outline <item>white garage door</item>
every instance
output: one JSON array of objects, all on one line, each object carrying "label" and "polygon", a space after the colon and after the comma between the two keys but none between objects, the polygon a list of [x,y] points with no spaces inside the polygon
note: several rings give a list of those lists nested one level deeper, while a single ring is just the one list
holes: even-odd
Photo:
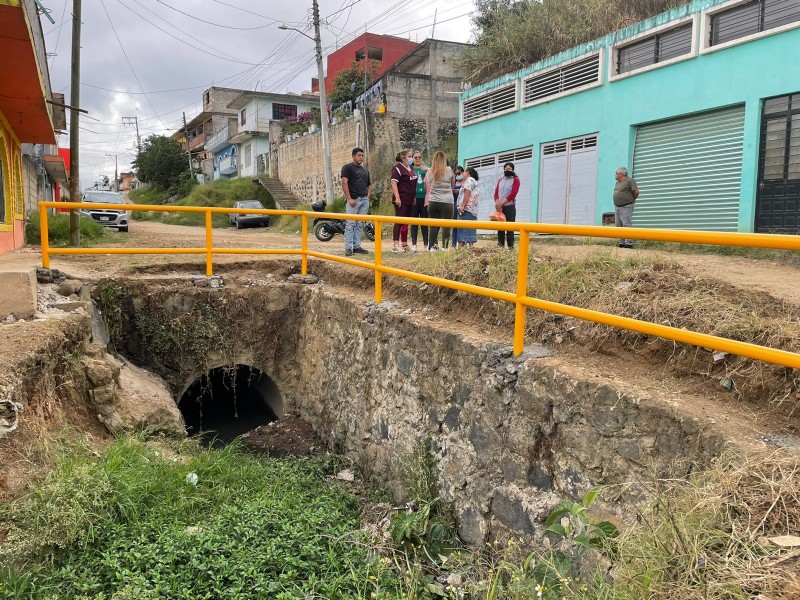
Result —
[{"label": "white garage door", "polygon": [[597,135],[592,135],[544,144],[542,148],[540,190],[540,202],[539,221],[543,223],[585,225],[594,225],[597,200]]},{"label": "white garage door", "polygon": [[[494,193],[497,182],[503,171],[503,164],[507,162],[514,162],[515,170],[520,180],[520,188],[516,200],[517,214],[516,221],[521,222],[530,222],[531,216],[532,184],[533,172],[532,147],[466,160],[465,167],[473,167],[478,171],[480,192],[478,220],[489,220],[489,216],[494,210]],[[494,230],[480,230],[479,233],[494,233]]]}]

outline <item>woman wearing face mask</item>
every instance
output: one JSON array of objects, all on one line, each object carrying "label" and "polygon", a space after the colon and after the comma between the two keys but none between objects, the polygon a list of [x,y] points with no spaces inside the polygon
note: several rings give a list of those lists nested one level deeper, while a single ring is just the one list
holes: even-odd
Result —
[{"label": "woman wearing face mask", "polygon": [[[463,181],[463,175],[464,171],[463,167],[457,165],[454,170],[453,190],[453,219],[458,219],[458,199]],[[451,236],[452,246],[456,247],[458,229],[453,227]],[[446,242],[443,247],[447,247]]]},{"label": "woman wearing face mask", "polygon": [[[396,155],[397,164],[391,169],[392,202],[394,206],[396,216],[403,217],[410,217],[416,200],[417,175],[413,168],[413,154],[411,150],[403,150]],[[395,224],[393,230],[393,252],[400,252],[398,244],[402,242],[402,249],[405,253],[409,251],[407,240],[408,236],[408,224]]]},{"label": "woman wearing face mask", "polygon": [[[454,178],[452,169],[447,165],[446,156],[443,151],[438,151],[434,154],[431,168],[427,172],[425,179],[427,194],[425,201],[429,216],[436,219],[450,219],[452,215],[452,206],[451,201]],[[438,243],[439,227],[432,226],[429,233],[427,250],[432,252],[438,250]],[[450,228],[446,227],[442,229],[443,247],[450,237]]]},{"label": "woman wearing face mask", "polygon": [[[520,181],[515,172],[515,166],[511,161],[504,164],[504,175],[498,181],[494,192],[495,208],[504,214],[507,222],[515,222],[516,216],[516,199],[520,186]],[[501,231],[498,231],[498,243],[501,248],[505,247],[505,242],[510,250],[514,245],[514,231]]]},{"label": "woman wearing face mask", "polygon": [[[428,214],[425,202],[426,194],[426,188],[424,180],[429,169],[422,161],[422,154],[418,151],[413,152],[413,169],[417,176],[415,203],[412,212],[412,217],[423,218],[427,218]],[[412,251],[416,252],[419,226],[417,225],[410,225]],[[422,237],[426,250],[428,246],[428,226],[422,226]]]},{"label": "woman wearing face mask", "polygon": [[[479,194],[480,190],[478,184],[479,176],[476,169],[469,167],[465,171],[464,178],[460,192],[458,202],[458,219],[474,221],[477,220],[478,210]],[[471,249],[477,241],[477,230],[469,228],[458,228],[457,238],[459,247],[463,247],[466,243]]]}]

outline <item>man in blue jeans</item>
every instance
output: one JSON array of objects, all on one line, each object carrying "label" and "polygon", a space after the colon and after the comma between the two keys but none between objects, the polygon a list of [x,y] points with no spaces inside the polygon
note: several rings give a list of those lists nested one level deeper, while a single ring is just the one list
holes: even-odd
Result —
[{"label": "man in blue jeans", "polygon": [[[363,165],[365,156],[363,149],[357,147],[352,150],[352,162],[343,166],[341,170],[342,187],[346,203],[346,214],[368,214],[369,208],[369,197],[371,190],[371,184],[368,169]],[[366,254],[369,252],[361,247],[361,238],[364,221],[347,220],[345,226],[345,256],[350,256],[354,254]]]}]

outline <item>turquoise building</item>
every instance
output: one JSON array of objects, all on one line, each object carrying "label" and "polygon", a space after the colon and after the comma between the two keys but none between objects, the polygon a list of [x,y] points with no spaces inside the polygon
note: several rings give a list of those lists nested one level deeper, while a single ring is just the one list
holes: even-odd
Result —
[{"label": "turquoise building", "polygon": [[612,193],[616,167],[626,166],[642,190],[634,211],[634,227],[800,234],[800,0],[698,0],[470,89],[460,96],[459,156],[463,164],[479,169],[481,189],[480,218],[486,219],[491,211],[494,186],[506,161],[514,162],[522,184],[517,203],[519,221],[597,225],[603,223],[603,214],[613,213]]}]

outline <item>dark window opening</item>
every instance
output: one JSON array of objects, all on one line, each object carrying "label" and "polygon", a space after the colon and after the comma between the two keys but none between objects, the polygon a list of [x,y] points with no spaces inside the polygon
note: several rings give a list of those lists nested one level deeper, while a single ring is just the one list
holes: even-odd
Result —
[{"label": "dark window opening", "polygon": [[755,0],[739,5],[712,15],[711,20],[710,45],[716,45],[786,25],[800,20],[800,3],[796,0]]},{"label": "dark window opening", "polygon": [[355,56],[355,61],[360,61],[364,60],[366,49],[366,56],[371,60],[382,61],[382,48],[368,47],[365,49],[361,49],[356,51]]},{"label": "dark window opening", "polygon": [[188,435],[201,435],[204,442],[218,445],[228,443],[257,427],[277,420],[283,414],[283,401],[279,391],[273,380],[256,369],[246,365],[214,368],[193,382],[180,399],[178,405],[184,418]]},{"label": "dark window opening", "polygon": [[210,92],[206,91],[204,95],[204,105],[207,106],[210,102]]},{"label": "dark window opening", "polygon": [[241,124],[243,127],[246,123],[246,109],[242,109],[240,115]]},{"label": "dark window opening", "polygon": [[272,103],[273,120],[284,120],[292,118],[293,119],[297,117],[297,106],[295,105],[282,104],[278,103]]},{"label": "dark window opening", "polygon": [[691,53],[693,23],[687,24],[664,32],[621,48],[618,51],[617,70],[619,74],[632,71]]}]

